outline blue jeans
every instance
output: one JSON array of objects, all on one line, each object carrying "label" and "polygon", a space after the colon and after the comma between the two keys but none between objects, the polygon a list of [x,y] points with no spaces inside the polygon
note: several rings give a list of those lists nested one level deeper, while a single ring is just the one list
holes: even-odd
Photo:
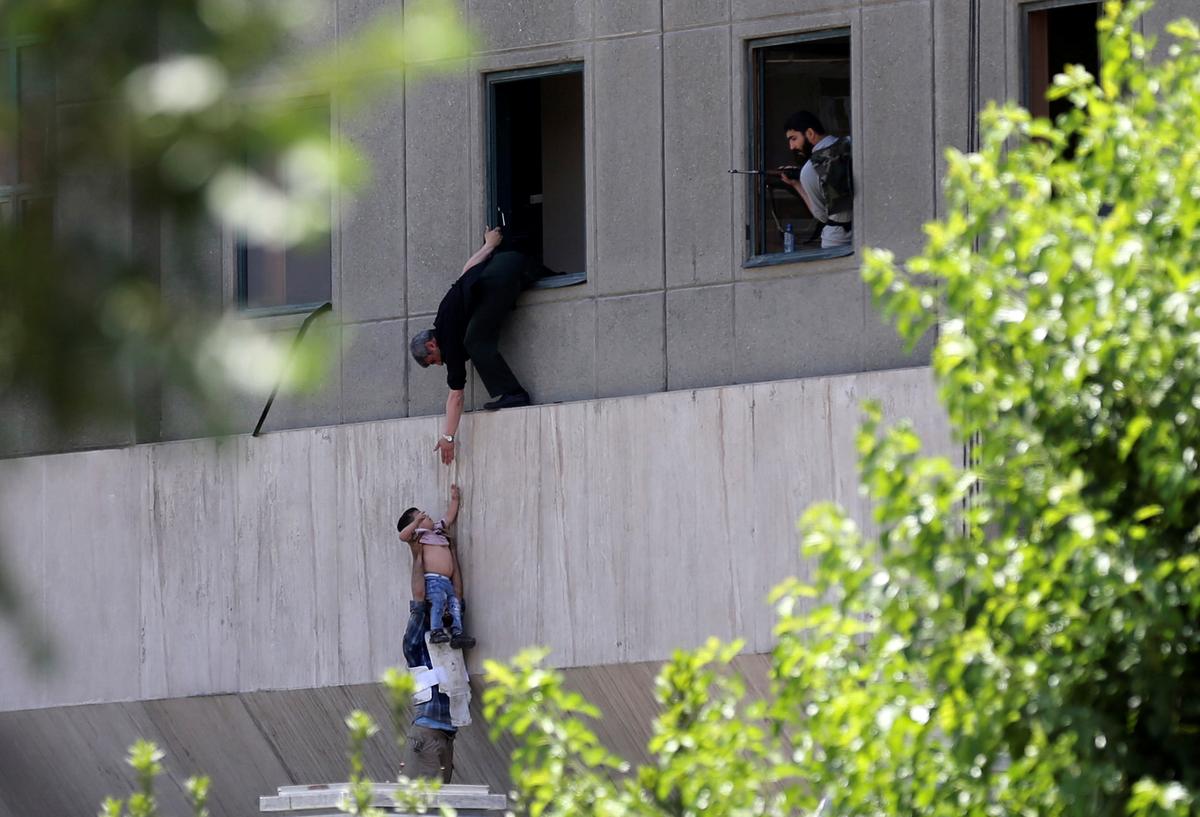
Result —
[{"label": "blue jeans", "polygon": [[431,606],[430,625],[432,631],[443,627],[443,616],[448,608],[452,620],[451,633],[458,636],[463,632],[461,603],[454,591],[453,584],[449,578],[439,574],[425,573],[425,579],[426,597]]}]

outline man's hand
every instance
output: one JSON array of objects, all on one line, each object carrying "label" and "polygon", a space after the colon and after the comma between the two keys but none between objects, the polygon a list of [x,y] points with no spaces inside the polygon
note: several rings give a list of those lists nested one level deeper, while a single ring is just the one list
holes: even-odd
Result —
[{"label": "man's hand", "polygon": [[453,461],[454,455],[454,443],[448,441],[443,438],[439,438],[434,450],[440,452],[441,461],[444,465],[448,465]]},{"label": "man's hand", "polygon": [[484,243],[485,247],[493,249],[501,243],[503,239],[502,231],[500,227],[496,227],[485,230]]}]

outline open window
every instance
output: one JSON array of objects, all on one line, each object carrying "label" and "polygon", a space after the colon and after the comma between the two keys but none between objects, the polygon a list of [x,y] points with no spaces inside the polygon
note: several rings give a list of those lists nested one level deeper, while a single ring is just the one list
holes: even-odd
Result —
[{"label": "open window", "polygon": [[1066,64],[1079,64],[1095,76],[1099,71],[1099,56],[1096,26],[1100,11],[1100,3],[1093,0],[1048,0],[1025,6],[1024,44],[1025,48],[1025,102],[1032,115],[1053,118],[1069,109],[1070,102],[1064,99],[1052,101],[1047,99],[1047,92],[1055,75],[1061,72]]},{"label": "open window", "polygon": [[[826,225],[808,208],[802,195],[778,175],[761,172],[783,167],[803,168],[807,157],[792,153],[785,131],[789,116],[799,111],[808,111],[818,119],[831,142],[842,141],[847,154],[841,161],[847,195],[852,195],[848,150],[851,125],[850,38],[846,30],[836,30],[749,42],[749,77],[750,129],[747,160],[752,174],[747,176],[749,224],[745,227],[749,258],[746,267],[847,255],[853,253],[852,232],[847,229],[841,239],[844,243],[832,247],[829,235],[821,237]],[[852,212],[826,221],[852,223]],[[794,179],[799,171],[789,172]]]},{"label": "open window", "polygon": [[[239,307],[244,310],[268,313],[304,312],[330,301],[332,285],[332,250],[330,234],[326,233],[298,245],[282,247],[252,242],[245,235],[237,238],[236,253],[237,297]],[[296,115],[310,119],[315,132],[329,133],[331,120],[329,104],[326,99],[313,99],[310,104],[307,99]],[[279,180],[278,156],[252,150],[247,154],[247,167],[267,179]]]},{"label": "open window", "polygon": [[50,188],[51,167],[54,155],[54,133],[55,87],[54,71],[46,47],[26,38],[0,40],[0,113],[4,120],[0,129],[0,221],[19,225],[23,229],[50,229],[54,193]]},{"label": "open window", "polygon": [[486,99],[489,136],[487,163],[489,225],[504,225],[505,246],[520,250],[538,258],[549,269],[564,274],[543,278],[537,286],[550,287],[582,282],[586,277],[586,209],[584,155],[583,65],[575,63],[491,74],[486,77]]}]

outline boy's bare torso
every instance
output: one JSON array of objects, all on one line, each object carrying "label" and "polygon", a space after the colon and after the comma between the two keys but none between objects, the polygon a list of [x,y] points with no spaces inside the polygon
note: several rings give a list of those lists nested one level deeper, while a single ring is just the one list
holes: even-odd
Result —
[{"label": "boy's bare torso", "polygon": [[445,544],[437,544],[422,542],[422,555],[425,572],[439,574],[453,579],[454,571],[454,562],[449,546]]}]

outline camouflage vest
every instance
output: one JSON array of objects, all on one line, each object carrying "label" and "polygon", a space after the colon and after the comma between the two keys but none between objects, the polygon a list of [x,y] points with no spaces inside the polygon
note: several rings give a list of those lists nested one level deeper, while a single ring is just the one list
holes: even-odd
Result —
[{"label": "camouflage vest", "polygon": [[811,152],[810,161],[817,174],[821,191],[826,207],[827,214],[831,222],[846,224],[851,223],[853,216],[853,191],[851,145],[847,138],[838,138],[831,146]]}]

